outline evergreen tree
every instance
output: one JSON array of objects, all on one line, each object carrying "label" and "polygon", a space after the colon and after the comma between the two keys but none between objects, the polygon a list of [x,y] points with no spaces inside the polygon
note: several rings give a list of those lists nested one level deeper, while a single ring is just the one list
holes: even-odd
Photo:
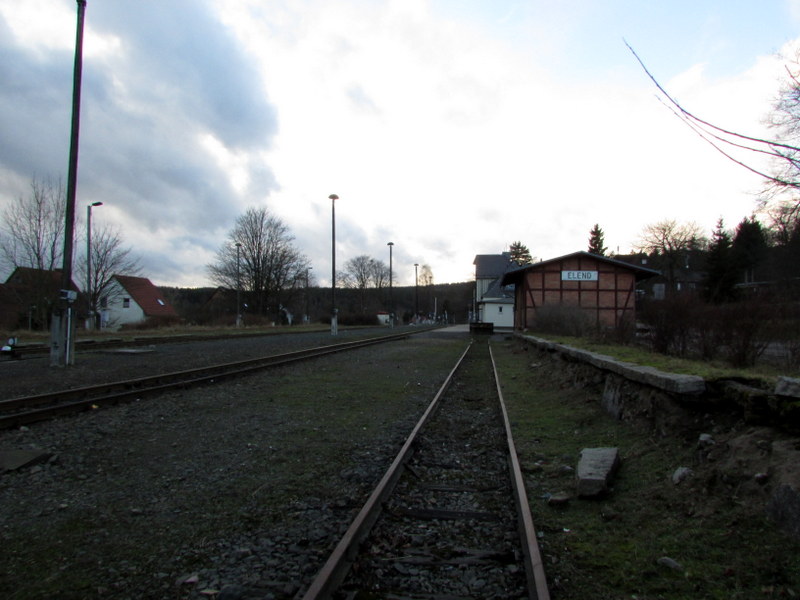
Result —
[{"label": "evergreen tree", "polygon": [[732,240],[730,234],[725,230],[722,217],[720,218],[712,235],[712,239],[709,244],[707,255],[707,277],[705,283],[705,298],[711,302],[718,303],[733,299],[735,292],[735,285],[738,279],[738,273],[733,259],[732,248]]},{"label": "evergreen tree", "polygon": [[732,243],[732,259],[741,281],[748,283],[755,281],[755,269],[764,262],[767,254],[767,235],[760,223],[753,217],[743,219],[737,227]]},{"label": "evergreen tree", "polygon": [[516,241],[510,245],[509,251],[512,261],[521,266],[527,265],[533,263],[533,259],[529,250],[521,241]]},{"label": "evergreen tree", "polygon": [[604,232],[599,226],[599,224],[595,224],[590,233],[588,252],[597,255],[605,256],[607,249],[604,245]]}]

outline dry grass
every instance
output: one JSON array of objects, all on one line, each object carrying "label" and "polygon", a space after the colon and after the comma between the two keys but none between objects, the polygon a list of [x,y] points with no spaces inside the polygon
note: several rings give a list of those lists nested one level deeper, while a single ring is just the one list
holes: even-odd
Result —
[{"label": "dry grass", "polygon": [[[785,598],[800,595],[800,543],[781,532],[763,515],[764,498],[755,490],[722,482],[711,465],[697,463],[696,437],[677,431],[673,437],[657,438],[642,424],[615,421],[600,409],[596,390],[574,388],[554,375],[552,368],[531,368],[531,357],[514,342],[493,344],[521,460],[527,472],[528,493],[545,560],[545,566],[554,599],[726,599]],[[563,467],[575,467],[582,447],[617,446],[623,463],[609,495],[601,500],[571,500],[567,507],[548,506],[545,496],[562,491],[574,492],[574,473]],[[696,472],[691,481],[675,486],[670,475],[680,466],[689,466]],[[682,566],[674,570],[657,562],[666,556]]]}]

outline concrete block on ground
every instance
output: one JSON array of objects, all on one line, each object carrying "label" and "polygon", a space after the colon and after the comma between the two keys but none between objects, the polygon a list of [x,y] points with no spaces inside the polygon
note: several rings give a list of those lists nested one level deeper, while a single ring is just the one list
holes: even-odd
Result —
[{"label": "concrete block on ground", "polygon": [[594,497],[601,495],[607,491],[611,480],[620,463],[618,448],[611,447],[603,448],[586,448],[581,451],[576,475],[578,496],[585,497]]},{"label": "concrete block on ground", "polygon": [[800,398],[800,379],[782,376],[777,379],[775,390],[775,395],[784,396],[795,398]]},{"label": "concrete block on ground", "polygon": [[15,450],[0,450],[0,471],[11,470],[15,470],[27,466],[31,466],[49,460],[52,455],[51,453],[39,450]]}]

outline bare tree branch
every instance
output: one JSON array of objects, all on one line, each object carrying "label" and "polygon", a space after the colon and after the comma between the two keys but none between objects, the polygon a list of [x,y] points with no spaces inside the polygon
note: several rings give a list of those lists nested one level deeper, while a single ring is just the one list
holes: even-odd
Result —
[{"label": "bare tree branch", "polygon": [[[800,152],[800,147],[777,140],[770,140],[741,134],[718,126],[697,116],[685,108],[669,94],[648,69],[643,61],[627,41],[622,40],[663,97],[658,99],[663,103],[696,134],[730,160],[782,189],[800,189],[800,162],[796,157]],[[735,148],[767,156],[776,161],[785,165],[784,175],[769,174],[735,157],[724,148]],[[797,83],[797,79],[789,72],[790,80]]]}]

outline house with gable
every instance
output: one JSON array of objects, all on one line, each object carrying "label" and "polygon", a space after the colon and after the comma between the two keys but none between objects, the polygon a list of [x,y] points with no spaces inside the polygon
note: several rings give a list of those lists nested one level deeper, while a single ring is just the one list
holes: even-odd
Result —
[{"label": "house with gable", "polygon": [[[29,329],[47,329],[54,306],[59,302],[63,274],[60,269],[50,270],[19,266],[15,268],[0,288],[0,326],[9,329],[25,326]],[[74,282],[70,279],[69,290],[78,294],[80,290]],[[76,303],[78,311],[82,309],[82,300]]]},{"label": "house with gable", "polygon": [[108,290],[100,300],[101,327],[115,330],[125,325],[141,323],[149,319],[173,319],[178,317],[177,313],[167,300],[162,292],[147,278],[130,276],[114,275]]},{"label": "house with gable", "polygon": [[503,276],[518,265],[512,260],[509,251],[493,255],[476,255],[473,263],[475,267],[475,281],[474,312],[472,321],[483,323],[492,323],[495,328],[512,328],[514,324],[514,285],[503,285],[502,280]]}]

